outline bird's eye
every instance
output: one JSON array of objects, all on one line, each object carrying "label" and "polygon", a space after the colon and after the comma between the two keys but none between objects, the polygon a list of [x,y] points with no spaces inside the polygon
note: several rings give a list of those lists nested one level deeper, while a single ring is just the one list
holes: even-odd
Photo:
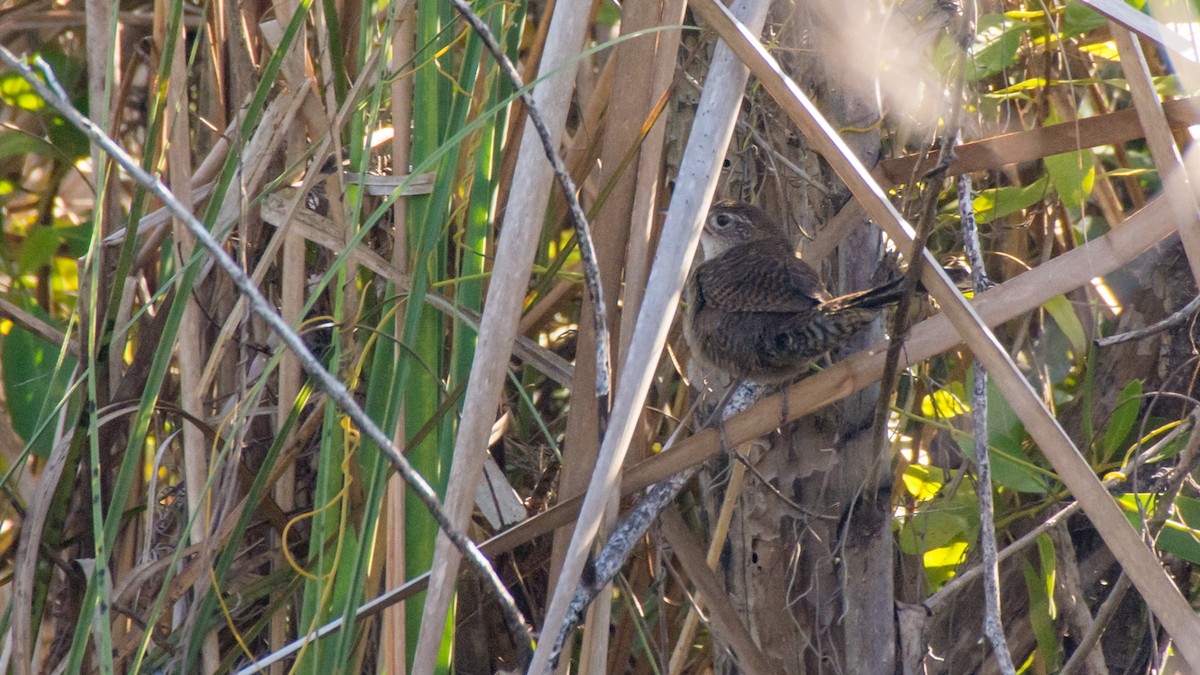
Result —
[{"label": "bird's eye", "polygon": [[720,214],[715,218],[717,226],[722,228],[727,227],[732,224],[733,220],[730,215],[724,214]]}]

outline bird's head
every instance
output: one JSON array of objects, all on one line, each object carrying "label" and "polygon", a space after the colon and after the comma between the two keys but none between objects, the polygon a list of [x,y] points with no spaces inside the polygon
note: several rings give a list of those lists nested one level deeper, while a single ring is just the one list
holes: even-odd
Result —
[{"label": "bird's head", "polygon": [[710,210],[705,222],[701,238],[705,259],[713,259],[732,247],[752,241],[765,240],[780,240],[786,243],[786,236],[782,228],[761,209],[746,203],[728,200],[715,203]]}]

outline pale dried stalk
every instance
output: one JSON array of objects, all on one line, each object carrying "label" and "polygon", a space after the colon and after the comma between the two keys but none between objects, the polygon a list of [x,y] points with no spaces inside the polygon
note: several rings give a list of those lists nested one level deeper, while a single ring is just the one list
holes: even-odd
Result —
[{"label": "pale dried stalk", "polygon": [[728,598],[721,584],[705,561],[704,553],[688,529],[677,509],[672,505],[662,513],[660,520],[663,536],[675,552],[676,558],[696,588],[699,599],[703,599],[711,611],[711,620],[714,626],[732,647],[739,666],[743,672],[759,675],[781,672],[779,664],[771,662],[760,650]]},{"label": "pale dried stalk", "polygon": [[[266,158],[272,154],[266,149],[282,141],[277,132],[290,126],[292,117],[285,113],[295,110],[295,100],[306,95],[309,88],[305,87],[295,91],[286,91],[268,105],[263,115],[263,122],[258,125],[245,149],[245,155],[255,158],[246,168],[246,173],[261,176],[261,170],[266,168]],[[234,342],[234,333],[242,324],[245,313],[245,300],[240,298],[230,312],[212,344],[207,362],[197,385],[200,390],[207,391],[221,370],[224,353]],[[274,266],[275,256],[285,240],[283,233],[277,233],[265,250],[261,262],[251,276],[255,284],[260,284],[267,271]],[[220,209],[224,217],[219,216],[216,231],[220,232],[237,214],[242,195],[238,189],[227,192],[226,201]],[[248,176],[247,183],[252,186],[258,186],[254,180]]]},{"label": "pale dried stalk", "polygon": [[[171,189],[186,210],[193,211],[190,134],[188,121],[186,44],[183,27],[179,25],[172,52],[164,113],[168,174]],[[199,382],[203,369],[202,318],[204,314],[195,294],[177,294],[177,299],[186,303],[181,321],[176,352],[179,368],[180,404],[184,412],[199,419],[207,418]],[[208,443],[202,430],[193,424],[183,424],[182,429],[184,475],[189,521],[194,523],[189,532],[189,541],[197,545],[208,537],[209,524],[207,515],[211,510],[205,485],[209,477]],[[172,232],[176,247],[173,252],[177,270],[192,256],[195,242],[182,219],[175,217],[172,222]],[[211,672],[218,668],[220,659],[216,633],[204,636],[201,652],[203,667]],[[165,20],[168,12],[156,12]],[[160,28],[164,31],[170,27],[165,25]]]},{"label": "pale dried stalk", "polygon": [[[505,379],[505,375],[550,188],[551,170],[539,146],[535,128],[525,125],[505,219],[495,254],[507,264],[494,270],[486,302],[454,450],[447,491],[444,502],[449,522],[458,528],[468,522],[474,506],[476,487],[482,472],[486,444]],[[584,0],[558,0],[538,76],[548,76],[534,89],[533,103],[544,116],[552,144],[556,147],[565,123],[575,69],[561,67],[579,52],[591,5]],[[421,631],[414,659],[414,675],[428,675],[433,667],[461,557],[443,536],[438,537],[431,569],[430,586],[425,601]]]},{"label": "pale dried stalk", "polygon": [[1171,51],[1172,60],[1190,67],[1193,70],[1199,66],[1195,56],[1195,45],[1175,32],[1166,28],[1153,18],[1119,0],[1081,0],[1084,4],[1108,17],[1115,23],[1161,44]]},{"label": "pale dried stalk", "polygon": [[[256,185],[267,165],[265,159],[271,155],[268,149],[282,143],[276,135],[289,128],[297,115],[303,113],[311,138],[322,138],[313,156],[319,160],[328,156],[337,134],[331,133],[331,129],[341,127],[342,121],[358,105],[360,91],[376,72],[376,62],[382,50],[375,50],[370,54],[359,75],[347,93],[345,102],[329,122],[312,89],[312,80],[305,79],[282,93],[270,105],[243,154],[256,160],[245,170],[251,177],[246,180],[246,185]],[[259,285],[268,271],[273,268],[275,258],[286,240],[285,233],[308,193],[323,174],[315,170],[307,173],[288,211],[289,215],[281,220],[283,224],[259,255],[260,263],[251,275],[255,285]],[[246,300],[240,297],[229,312],[215,341],[200,386],[206,390],[218,373],[223,351],[230,343],[233,332],[239,328],[246,311]],[[340,220],[342,216],[341,206],[336,197],[342,192],[326,190],[331,202],[330,214],[334,219]],[[266,123],[267,115],[281,115],[278,122]],[[341,180],[341,174],[336,174],[330,180]],[[339,233],[345,232],[344,225],[335,230]],[[218,215],[218,223],[224,221]]]},{"label": "pale dried stalk", "polygon": [[[1066,632],[1076,640],[1077,648],[1058,675],[1067,675],[1071,672],[1067,665],[1079,664],[1083,667],[1079,670],[1086,675],[1110,675],[1102,652],[1089,648],[1080,650],[1079,645],[1086,644],[1087,637],[1092,634],[1099,634],[1087,602],[1087,596],[1078,563],[1078,556],[1068,528],[1064,524],[1050,530],[1048,534],[1054,546],[1056,560],[1055,571],[1054,598]],[[1111,599],[1122,584],[1117,583],[1106,600]],[[1122,575],[1119,579],[1128,579]]]},{"label": "pale dried stalk", "polygon": [[1138,115],[1146,134],[1146,141],[1162,182],[1165,195],[1172,207],[1174,217],[1181,224],[1180,235],[1194,279],[1200,280],[1200,228],[1193,226],[1199,214],[1195,191],[1190,184],[1189,175],[1164,114],[1161,101],[1156,91],[1145,55],[1139,42],[1131,32],[1115,22],[1111,22],[1109,27],[1118,48],[1121,66],[1126,77]]},{"label": "pale dried stalk", "polygon": [[[280,314],[289,325],[300,325],[307,283],[305,269],[305,240],[298,232],[285,233],[279,262],[280,276]],[[281,432],[286,424],[301,387],[303,372],[296,357],[289,352],[281,356],[277,370],[277,410],[275,424],[276,433]],[[290,513],[296,508],[296,467],[294,461],[284,464],[280,479],[272,483],[272,493],[276,503],[284,513]],[[295,86],[304,85],[306,27],[301,27],[300,32],[286,56],[281,69],[286,74],[285,78]],[[274,651],[286,646],[290,619],[285,613],[281,612],[272,617],[268,636],[270,649]],[[285,161],[290,165],[300,160],[306,145],[304,134],[293,132],[285,148]],[[298,0],[273,0],[276,17],[285,24],[292,19],[299,6]],[[270,675],[284,675],[283,664],[278,664],[270,670]],[[285,546],[285,542],[277,534],[272,536],[272,546]],[[281,35],[266,40],[275,48],[281,39]],[[295,444],[296,436],[294,429],[285,446]],[[277,561],[274,568],[283,569],[283,561]]]},{"label": "pale dried stalk", "polygon": [[[668,67],[672,73],[678,57],[678,31],[672,31],[666,36],[654,32],[619,44],[605,66],[601,80],[610,91],[616,73],[622,73],[620,96],[606,96],[602,146],[598,150],[601,168],[597,184],[611,186],[594,219],[599,248],[606,254],[598,261],[606,297],[613,298],[624,289],[624,314],[635,315],[645,287],[632,278],[625,258],[635,231],[648,230],[653,213],[642,203],[643,212],[635,213],[640,190],[647,190],[652,201],[661,162],[654,162],[648,186],[639,186],[645,156],[660,157],[662,150],[661,134],[658,145],[640,143],[645,122],[654,112],[657,95],[655,77]],[[575,494],[585,491],[601,442],[594,400],[573,398],[567,432],[572,461],[564,467],[560,493]],[[579,672],[601,675],[607,670],[610,648],[611,601],[591,604],[583,633]],[[622,16],[621,33],[627,35],[664,24],[663,7],[657,1],[628,4]],[[551,590],[571,539],[569,527],[555,533],[551,565]],[[594,375],[591,365],[577,360],[574,391],[585,391]],[[586,353],[595,346],[595,330],[585,324],[580,327],[577,353]],[[601,528],[610,532],[620,506],[615,498],[610,501]],[[636,437],[631,452],[639,457],[644,454],[645,438]],[[610,317],[615,314],[616,303],[608,304]],[[600,594],[611,598],[611,585]],[[590,310],[591,300],[585,297],[583,307]],[[621,335],[621,343],[628,345],[629,335]],[[620,379],[621,371],[614,371],[614,381]],[[633,588],[637,595],[645,589]]]},{"label": "pale dried stalk", "polygon": [[[612,422],[605,435],[598,460],[555,591],[546,614],[543,631],[557,631],[562,624],[605,507],[615,488],[626,450],[629,446],[679,299],[683,283],[698,242],[699,225],[714,193],[720,162],[731,138],[746,80],[746,71],[724,47],[718,47],[685,154],[654,264],[647,285],[647,291],[622,370],[624,374],[614,401]],[[747,0],[735,3],[735,10],[747,16],[750,24],[760,29],[769,3],[764,0]],[[529,672],[539,674],[548,672],[553,640],[543,640],[539,645]]]},{"label": "pale dried stalk", "polygon": [[[26,507],[16,551],[12,578],[13,608],[9,638],[11,642],[11,664],[15,673],[28,674],[34,672],[35,658],[32,631],[33,593],[36,587],[35,576],[41,556],[40,549],[46,524],[54,499],[55,491],[52,486],[58,485],[65,468],[72,442],[71,435],[64,437],[56,437],[56,441],[38,480],[39,487]],[[71,376],[77,378],[82,368],[81,364]]]},{"label": "pale dried stalk", "polygon": [[[571,175],[582,182],[600,158],[600,152],[613,144],[608,126],[613,118],[612,106],[616,103],[611,95],[619,58],[610,56],[587,96],[582,118],[571,140],[571,146],[565,154],[569,161]],[[573,395],[566,425],[565,445],[570,449],[569,460],[562,463],[559,486],[559,494],[579,494],[583,491],[599,448],[600,401],[594,397]],[[607,227],[604,223],[605,216],[603,211],[594,218],[599,271],[606,297],[614,297],[624,250],[619,227]],[[532,326],[540,325],[548,313],[558,307],[567,293],[578,290],[578,282],[562,279],[537,300],[521,319],[518,332],[525,335]],[[590,390],[596,381],[596,362],[591,359],[578,359],[568,388],[573,392]],[[599,640],[585,634],[579,672],[589,673],[588,652],[595,652],[590,662],[603,669],[606,659],[599,653],[605,651],[608,634],[606,629]],[[566,528],[555,532],[551,552],[549,594],[553,589],[570,534]],[[594,323],[580,321],[575,353],[587,354],[596,348]],[[550,221],[557,222],[564,216],[565,201],[552,199]],[[580,317],[594,312],[590,298],[585,295],[580,306]],[[595,616],[594,623],[609,626],[609,617]],[[607,307],[610,320],[616,305],[610,303]],[[616,49],[618,56],[626,44]],[[572,270],[578,272],[578,266],[572,264]],[[607,160],[600,163],[607,168]]]},{"label": "pale dried stalk", "polygon": [[[658,208],[658,190],[662,169],[667,127],[665,113],[654,122],[645,137],[639,157],[633,206],[631,212],[629,239],[624,275],[623,310],[619,334],[618,363],[623,363],[628,351],[647,284],[650,265],[652,231]],[[672,30],[658,33],[658,52],[664,56],[655,61],[651,92],[652,97],[666,96],[670,90],[676,70],[676,58],[681,38],[681,30]],[[684,19],[684,0],[663,0],[661,12],[662,25],[680,25]]]},{"label": "pale dried stalk", "polygon": [[[388,478],[384,516],[386,525],[385,587],[403,584],[407,577],[405,511],[405,484],[397,474]],[[411,159],[411,135],[406,132],[412,121],[413,77],[399,77],[393,82],[390,90],[393,134],[392,145],[392,172],[407,174]],[[387,673],[403,673],[407,668],[407,610],[404,602],[385,611],[382,624],[381,659]],[[415,50],[415,2],[405,2],[402,7],[392,5],[398,27],[392,37],[392,69],[398,69],[411,58]],[[393,239],[392,263],[400,273],[407,273],[407,201],[402,198],[393,203],[394,234]],[[402,338],[405,320],[402,312],[397,312],[393,327],[397,336]],[[402,437],[406,417],[404,410],[399,410],[395,432],[398,437]],[[399,357],[399,344],[393,346],[394,354]]]}]

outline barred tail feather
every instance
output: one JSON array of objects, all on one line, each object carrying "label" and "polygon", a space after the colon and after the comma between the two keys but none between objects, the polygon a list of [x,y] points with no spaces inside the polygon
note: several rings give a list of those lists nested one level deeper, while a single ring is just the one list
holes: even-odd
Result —
[{"label": "barred tail feather", "polygon": [[877,309],[898,302],[906,288],[904,277],[900,277],[871,289],[838,297],[826,304],[828,307],[822,310],[829,310],[842,311],[855,308],[868,309]]}]

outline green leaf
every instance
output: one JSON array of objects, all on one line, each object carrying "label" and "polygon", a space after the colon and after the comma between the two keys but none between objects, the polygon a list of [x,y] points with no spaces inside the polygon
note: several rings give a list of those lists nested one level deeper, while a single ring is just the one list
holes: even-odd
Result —
[{"label": "green leaf", "polygon": [[1028,10],[1017,9],[1004,11],[1004,16],[1014,20],[1029,21],[1036,21],[1040,24],[1044,23],[1043,21],[1047,15],[1047,12],[1042,10]]},{"label": "green leaf", "polygon": [[943,501],[935,505],[927,506],[914,515],[902,528],[899,535],[899,545],[901,550],[908,555],[916,555],[924,551],[940,548],[956,540],[965,540],[972,530],[970,521],[965,509]]},{"label": "green leaf", "polygon": [[20,74],[11,73],[0,76],[0,100],[9,105],[28,111],[38,111],[45,107],[45,101],[34,91],[32,86]]},{"label": "green leaf", "polygon": [[1022,22],[1015,21],[1001,14],[986,14],[978,17],[975,41],[969,49],[966,76],[971,81],[985,78],[1000,72],[1015,62],[1022,35],[1027,31],[1028,25]]},{"label": "green leaf", "polygon": [[1090,32],[1107,24],[1107,19],[1102,15],[1078,0],[1070,0],[1065,7],[1059,29],[1063,38]]},{"label": "green leaf", "polygon": [[[1070,0],[1066,5],[1059,28],[1062,40],[1068,38],[1094,30],[1107,25],[1108,19],[1078,0]],[[1144,6],[1145,0],[1126,0],[1126,4],[1140,10]]]},{"label": "green leaf", "polygon": [[1165,524],[1156,541],[1157,548],[1189,562],[1200,565],[1200,531],[1193,527],[1186,526],[1171,518]]},{"label": "green leaf", "polygon": [[1048,176],[1043,176],[1030,185],[1023,187],[1017,187],[1011,186],[982,191],[973,201],[977,222],[984,224],[1030,207],[1042,200],[1046,195],[1049,184]]},{"label": "green leaf", "polygon": [[1039,556],[1040,565],[1045,585],[1044,589],[1048,602],[1048,614],[1051,619],[1057,618],[1057,610],[1053,594],[1056,581],[1056,555],[1053,542],[1047,534],[1042,534],[1036,540]]},{"label": "green leaf", "polygon": [[73,257],[80,258],[86,255],[91,244],[93,221],[89,220],[77,225],[71,225],[55,228],[62,241],[66,244],[68,250]]},{"label": "green leaf", "polygon": [[[1026,434],[1023,424],[1015,412],[1011,407],[993,379],[989,378],[987,385],[988,404],[987,409],[987,419],[989,439],[994,447],[998,436],[1017,441],[1025,438]],[[973,388],[973,379],[968,377],[967,388]]]},{"label": "green leaf", "polygon": [[1112,412],[1106,429],[1099,443],[1099,448],[1103,461],[1107,461],[1120,448],[1134,426],[1138,418],[1143,390],[1141,381],[1136,379],[1128,383],[1118,396],[1116,404]]},{"label": "green leaf", "polygon": [[50,262],[58,248],[61,239],[55,229],[47,227],[36,227],[30,230],[21,246],[18,262],[18,266],[21,272],[28,273],[35,272]]},{"label": "green leaf", "polygon": [[[48,457],[53,445],[53,426],[49,426],[34,440],[35,433],[67,392],[67,381],[75,366],[75,359],[67,357],[56,377],[55,367],[60,348],[15,325],[0,341],[0,362],[3,368],[2,376],[8,410],[13,427],[28,444],[32,439],[32,451],[41,458]],[[49,318],[41,311],[30,307],[30,311],[42,318]]]},{"label": "green leaf", "polygon": [[[1200,502],[1193,498],[1178,496],[1175,502],[1173,511],[1156,539],[1156,547],[1190,562],[1200,564]],[[1153,513],[1157,500],[1156,495],[1144,493],[1126,493],[1116,499],[1132,525],[1141,532],[1143,527],[1142,514],[1137,507],[1140,502],[1147,518]]]},{"label": "green leaf", "polygon": [[[1055,572],[1053,558],[1052,542],[1049,546],[1049,567],[1047,567],[1047,558],[1045,554],[1039,556],[1042,567],[1040,572],[1027,562],[1022,566],[1030,601],[1029,617],[1038,645],[1038,651],[1045,663],[1047,672],[1056,672],[1061,662],[1060,643],[1054,621],[1053,597],[1052,592]],[[1042,538],[1048,540],[1048,536],[1043,534],[1039,539],[1039,553],[1043,550]]]},{"label": "green leaf", "polygon": [[1111,178],[1124,177],[1136,177],[1145,175],[1158,173],[1155,168],[1134,168],[1117,168],[1104,172],[1104,175]]},{"label": "green leaf", "polygon": [[927,551],[923,557],[923,564],[927,579],[931,587],[935,589],[940,587],[953,576],[958,566],[965,559],[968,546],[967,541],[954,541],[944,546]]},{"label": "green leaf", "polygon": [[1163,97],[1177,97],[1186,95],[1186,90],[1177,75],[1171,74],[1167,75],[1152,77],[1156,92]]},{"label": "green leaf", "polygon": [[945,481],[942,469],[916,464],[908,464],[902,476],[902,480],[907,490],[916,498],[921,501],[929,500],[935,497]]},{"label": "green leaf", "polygon": [[1145,511],[1147,518],[1154,507],[1156,496],[1152,494],[1142,493],[1124,493],[1117,498],[1118,505],[1128,514],[1132,514],[1135,518],[1132,522],[1135,528],[1140,532],[1142,527],[1141,516],[1141,512]]},{"label": "green leaf", "polygon": [[998,96],[1037,89],[1045,88],[1048,83],[1045,78],[1036,77],[1023,80],[1003,88],[989,92],[987,93],[992,96]]},{"label": "green leaf", "polygon": [[596,12],[595,23],[602,26],[613,27],[619,25],[621,18],[621,7],[613,0],[604,0]]},{"label": "green leaf", "polygon": [[1072,306],[1065,296],[1059,295],[1044,303],[1043,307],[1050,315],[1071,344],[1077,358],[1086,356],[1088,344],[1082,325]]},{"label": "green leaf", "polygon": [[[1021,443],[1007,436],[992,433],[990,437],[991,450],[990,455],[992,474],[992,479],[995,485],[1019,492],[1037,494],[1044,494],[1048,492],[1047,481],[1044,474],[1023,450]],[[969,452],[968,456],[973,456],[970,446],[970,440],[966,438],[964,452]]]},{"label": "green leaf", "polygon": [[55,148],[49,143],[42,139],[20,130],[11,130],[0,134],[0,158],[31,154],[38,155],[52,155],[56,154]]},{"label": "green leaf", "polygon": [[1192,563],[1200,564],[1200,500],[1183,496],[1176,497],[1173,517],[1167,521],[1156,542],[1159,548]]},{"label": "green leaf", "polygon": [[1044,157],[1044,161],[1051,180],[1064,205],[1072,209],[1082,209],[1094,186],[1095,174],[1095,164],[1091,151],[1078,151]]},{"label": "green leaf", "polygon": [[1079,46],[1079,50],[1095,57],[1109,61],[1115,62],[1119,62],[1119,54],[1114,41],[1108,40]]},{"label": "green leaf", "polygon": [[956,383],[959,392],[954,392],[952,387],[938,390],[924,397],[921,402],[921,414],[927,418],[938,419],[949,419],[969,412],[969,407],[963,402],[961,384]]},{"label": "green leaf", "polygon": [[50,123],[47,135],[48,139],[54,146],[73,160],[78,160],[88,156],[90,152],[89,140],[84,133],[61,117],[55,116]]},{"label": "green leaf", "polygon": [[38,55],[49,65],[59,83],[73,97],[72,101],[78,109],[87,110],[86,87],[80,86],[85,66],[85,61],[77,56],[73,56],[54,46],[44,45]]}]

